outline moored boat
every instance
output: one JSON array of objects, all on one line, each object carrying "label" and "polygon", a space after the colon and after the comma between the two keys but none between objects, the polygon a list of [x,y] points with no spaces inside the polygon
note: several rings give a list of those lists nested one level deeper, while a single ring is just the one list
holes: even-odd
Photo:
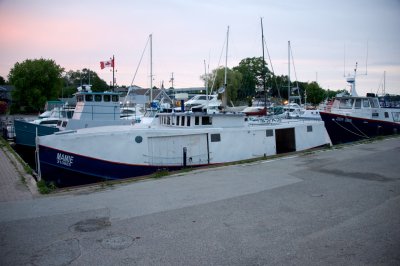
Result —
[{"label": "moored boat", "polygon": [[322,121],[291,120],[278,122],[250,123],[244,114],[170,113],[160,113],[152,125],[137,124],[128,126],[88,128],[74,131],[61,132],[39,138],[38,145],[39,149],[40,175],[45,180],[55,182],[57,186],[73,185],[98,181],[136,177],[153,173],[160,169],[175,170],[187,167],[198,167],[208,165],[214,165],[289,152],[309,149],[324,145],[329,143],[324,125]]},{"label": "moored boat", "polygon": [[358,96],[356,89],[357,63],[352,76],[348,77],[347,82],[351,85],[350,96],[342,96],[336,97],[332,105],[320,112],[321,117],[324,122],[328,133],[333,144],[345,143],[360,140],[367,139],[383,135],[399,134],[400,130],[400,114],[399,97],[395,97],[396,101],[393,105],[390,101],[390,97],[381,97],[381,101],[374,93],[369,93],[365,96]]}]

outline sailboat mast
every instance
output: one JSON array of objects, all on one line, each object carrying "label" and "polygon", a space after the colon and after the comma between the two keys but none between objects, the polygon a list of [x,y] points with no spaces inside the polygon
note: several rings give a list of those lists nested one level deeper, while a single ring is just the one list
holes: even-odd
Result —
[{"label": "sailboat mast", "polygon": [[152,69],[152,34],[149,35],[150,45],[150,102],[154,101],[153,100],[153,96],[152,87],[153,87],[152,82],[153,78]]},{"label": "sailboat mast", "polygon": [[224,91],[222,99],[223,99],[223,103],[222,103],[225,108],[227,105],[227,66],[228,52],[229,34],[229,25],[227,29],[226,46],[226,50],[225,67],[224,84]]},{"label": "sailboat mast", "polygon": [[262,41],[262,57],[263,61],[262,76],[263,81],[264,99],[264,108],[266,109],[267,96],[266,95],[266,79],[265,66],[265,62],[264,45],[264,39],[263,26],[263,22],[261,17],[261,23]]},{"label": "sailboat mast", "polygon": [[288,103],[290,103],[290,41],[288,41]]}]

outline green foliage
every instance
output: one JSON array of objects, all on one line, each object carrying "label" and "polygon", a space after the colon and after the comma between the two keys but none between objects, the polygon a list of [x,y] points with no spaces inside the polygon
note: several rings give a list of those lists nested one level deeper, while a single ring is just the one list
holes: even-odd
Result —
[{"label": "green foliage", "polygon": [[[242,74],[238,71],[227,68],[227,85],[226,89],[227,95],[227,99],[228,103],[231,101],[236,101],[238,97],[238,90],[241,84],[242,76]],[[225,70],[224,66],[212,71],[212,77],[216,77],[215,78],[214,90],[218,90],[218,88],[224,87]]]},{"label": "green foliage", "polygon": [[62,80],[61,76],[63,69],[52,60],[42,59],[36,59],[32,60],[28,59],[21,63],[17,62],[10,71],[8,78],[10,84],[14,85],[15,89],[12,93],[13,100],[12,111],[38,112],[43,108],[47,100],[53,99],[57,98],[62,86]]},{"label": "green foliage", "polygon": [[267,86],[267,80],[271,78],[271,73],[262,57],[254,57],[252,58],[246,58],[240,61],[239,65],[233,68],[233,70],[240,72],[242,75],[241,85],[238,89],[238,98],[246,98],[249,96],[255,96],[255,89],[264,89],[264,79],[266,82],[265,86]]},{"label": "green foliage", "polygon": [[306,85],[307,102],[309,103],[316,104],[314,105],[318,104],[323,101],[326,97],[325,92],[316,82],[313,82]]},{"label": "green foliage", "polygon": [[4,77],[0,76],[0,85],[6,85],[6,81],[5,81]]},{"label": "green foliage", "polygon": [[39,193],[44,194],[48,194],[52,192],[57,188],[53,182],[49,182],[49,183],[43,180],[41,180],[37,182],[37,186],[39,191]]}]

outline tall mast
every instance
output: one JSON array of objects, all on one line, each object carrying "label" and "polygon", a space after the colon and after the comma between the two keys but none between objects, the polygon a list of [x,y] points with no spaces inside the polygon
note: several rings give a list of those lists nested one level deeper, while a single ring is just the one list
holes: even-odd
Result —
[{"label": "tall mast", "polygon": [[228,53],[228,49],[229,31],[229,25],[227,29],[226,46],[226,50],[225,67],[224,84],[224,91],[222,99],[223,99],[223,105],[224,107],[227,106],[227,65]]},{"label": "tall mast", "polygon": [[263,22],[261,17],[261,23],[262,41],[262,57],[263,61],[262,76],[263,81],[264,99],[264,107],[266,110],[266,102],[267,98],[266,93],[266,81],[265,64],[264,47],[264,39],[263,26]]},{"label": "tall mast", "polygon": [[288,103],[290,103],[290,41],[288,41]]},{"label": "tall mast", "polygon": [[153,78],[152,69],[152,34],[149,35],[150,45],[150,102],[154,101],[153,100],[153,96],[152,87],[153,87],[152,82]]}]

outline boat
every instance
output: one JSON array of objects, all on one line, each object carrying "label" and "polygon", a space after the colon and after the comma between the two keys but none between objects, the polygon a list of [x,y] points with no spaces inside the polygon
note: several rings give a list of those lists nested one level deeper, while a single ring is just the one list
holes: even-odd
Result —
[{"label": "boat", "polygon": [[[112,127],[108,126],[61,132],[46,136],[39,137],[37,142],[38,158],[38,171],[40,178],[48,182],[53,182],[59,187],[109,180],[115,180],[127,178],[136,178],[154,173],[158,171],[173,171],[188,167],[192,168],[213,165],[217,165],[285,153],[306,150],[322,146],[330,143],[326,130],[322,121],[300,120],[284,120],[267,117],[262,118],[248,117],[243,112],[231,112],[224,110],[212,113],[199,107],[199,111],[192,107],[190,111],[165,113],[158,113],[156,118],[149,124],[140,123],[126,126]],[[230,34],[228,26],[227,39]],[[224,90],[219,93],[225,93],[226,81]]]},{"label": "boat", "polygon": [[16,140],[17,145],[35,148],[36,136],[42,136],[52,134],[59,131],[72,130],[83,128],[110,125],[120,125],[133,123],[131,120],[124,119],[120,119],[121,111],[120,112],[119,93],[113,92],[92,92],[90,85],[84,85],[78,88],[78,92],[75,94],[77,101],[72,117],[69,115],[63,115],[63,110],[59,109],[54,111],[54,115],[33,121],[17,120],[14,121]]},{"label": "boat", "polygon": [[396,104],[391,104],[388,97],[378,97],[374,93],[369,93],[365,96],[358,96],[356,89],[356,76],[357,66],[353,75],[346,80],[351,85],[351,92],[349,96],[343,95],[335,98],[332,104],[325,110],[319,112],[324,123],[333,145],[367,139],[383,135],[399,134],[400,130],[400,107]]},{"label": "boat", "polygon": [[16,145],[31,147],[35,147],[35,139],[36,135],[46,135],[51,134],[58,131],[57,124],[61,119],[66,118],[66,119],[72,117],[74,109],[60,101],[48,101],[45,106],[46,111],[39,115],[36,120],[14,119],[13,122],[13,126],[15,141]]},{"label": "boat", "polygon": [[314,119],[321,120],[320,111],[316,109],[306,109],[298,104],[293,102],[283,106],[283,114],[281,114],[287,118],[297,118],[310,119]]},{"label": "boat", "polygon": [[250,122],[244,114],[236,113],[219,113],[213,114],[186,112],[180,113],[160,113],[151,125],[136,124],[127,126],[112,127],[108,126],[82,129],[60,132],[38,138],[39,162],[39,167],[38,171],[43,179],[49,182],[53,182],[58,186],[67,186],[100,181],[137,177],[154,173],[161,170],[173,171],[188,167],[197,167],[221,164],[289,152],[300,151],[329,144],[324,125],[322,121],[289,120],[280,122],[266,121],[260,123]]}]

